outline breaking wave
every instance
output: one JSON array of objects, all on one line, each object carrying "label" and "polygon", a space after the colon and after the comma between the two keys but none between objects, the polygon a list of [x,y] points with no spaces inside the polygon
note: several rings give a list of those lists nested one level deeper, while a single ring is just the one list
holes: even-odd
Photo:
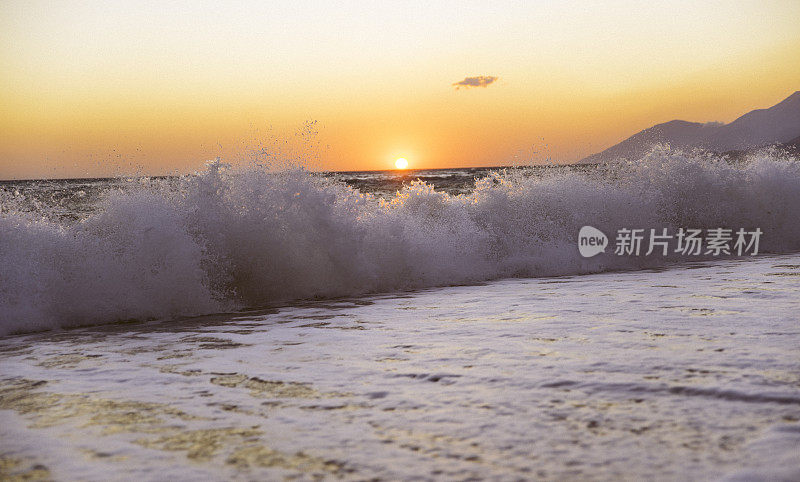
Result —
[{"label": "breaking wave", "polygon": [[24,201],[6,192],[0,203],[0,334],[127,320],[158,319],[231,310],[295,299],[320,298],[479,282],[499,278],[578,274],[655,266],[666,258],[616,256],[611,252],[584,260],[578,253],[575,236],[582,225],[592,225],[609,234],[621,228],[761,228],[761,252],[783,252],[800,250],[800,163],[777,152],[765,151],[737,165],[709,154],[685,154],[660,147],[638,162],[614,164],[587,171],[557,170],[533,175],[525,169],[497,172],[476,182],[473,192],[453,197],[419,181],[403,187],[394,197],[383,200],[299,168],[275,173],[261,168],[232,169],[213,162],[204,172],[178,179],[142,182],[137,188],[109,188],[94,213],[74,223],[55,222],[44,213],[18,208]]}]

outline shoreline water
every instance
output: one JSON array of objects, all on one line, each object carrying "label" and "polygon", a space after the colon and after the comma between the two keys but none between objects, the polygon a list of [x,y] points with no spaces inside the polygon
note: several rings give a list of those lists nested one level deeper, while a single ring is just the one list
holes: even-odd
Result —
[{"label": "shoreline water", "polygon": [[[800,436],[800,338],[796,318],[800,288],[800,173],[796,159],[765,155],[740,164],[661,150],[639,163],[592,171],[492,172],[476,180],[468,171],[407,184],[403,178],[329,179],[299,171],[233,170],[218,163],[196,176],[113,185],[70,186],[32,183],[26,192],[0,191],[0,334],[0,402],[0,477],[106,480],[111,473],[123,478],[188,480],[318,479],[657,480],[795,480],[800,472],[794,453]],[[622,228],[739,228],[763,231],[757,257],[614,254],[613,249],[586,259],[578,252],[578,231],[587,224],[609,235]]]},{"label": "shoreline water", "polygon": [[542,279],[508,279],[482,284],[287,306],[264,312],[214,315],[183,322],[105,326],[15,336],[0,340],[0,411],[4,457],[16,460],[16,474],[39,469],[58,479],[100,480],[110,473],[145,479],[201,477],[210,480],[268,478],[470,478],[493,479],[711,479],[724,477],[763,480],[796,476],[800,470],[792,458],[800,415],[800,363],[795,350],[800,336],[794,319],[800,287],[800,260],[796,254],[684,266],[650,272],[634,271]]}]

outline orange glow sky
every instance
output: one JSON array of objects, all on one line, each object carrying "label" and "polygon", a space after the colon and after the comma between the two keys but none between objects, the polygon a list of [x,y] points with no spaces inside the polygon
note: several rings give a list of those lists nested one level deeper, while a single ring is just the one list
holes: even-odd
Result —
[{"label": "orange glow sky", "polygon": [[[800,88],[800,1],[684,1],[362,2],[127,2],[51,2],[4,0],[0,8],[0,179],[189,172],[202,168],[204,161],[219,155],[229,162],[244,162],[247,150],[291,148],[309,155],[311,168],[337,170],[391,169],[397,157],[406,157],[411,168],[497,165],[542,162],[547,155],[557,162],[571,162],[607,147],[651,125],[673,119],[728,122],[751,109],[771,106]],[[488,87],[454,89],[453,82],[480,75],[500,77]],[[318,134],[307,143],[293,133],[313,119]]]}]

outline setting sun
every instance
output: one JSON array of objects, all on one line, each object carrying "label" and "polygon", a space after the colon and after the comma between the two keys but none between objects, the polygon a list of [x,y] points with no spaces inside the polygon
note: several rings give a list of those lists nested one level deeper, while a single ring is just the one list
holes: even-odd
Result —
[{"label": "setting sun", "polygon": [[395,167],[398,169],[402,170],[407,168],[408,167],[408,163],[407,159],[403,158],[398,158],[395,162]]}]

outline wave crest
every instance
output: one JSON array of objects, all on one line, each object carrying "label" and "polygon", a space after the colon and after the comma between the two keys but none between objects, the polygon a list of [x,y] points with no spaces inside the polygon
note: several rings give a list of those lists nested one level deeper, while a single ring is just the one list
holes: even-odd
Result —
[{"label": "wave crest", "polygon": [[78,223],[67,224],[49,220],[45,214],[16,209],[12,196],[0,197],[0,334],[132,319],[154,319],[213,312],[300,298],[331,297],[444,285],[465,284],[499,278],[574,274],[653,266],[673,258],[622,257],[608,253],[584,260],[576,249],[576,235],[582,225],[592,225],[609,234],[621,228],[761,228],[761,252],[782,252],[800,250],[800,163],[775,151],[765,151],[738,165],[707,153],[683,154],[660,146],[639,162],[607,165],[594,170],[558,170],[534,174],[528,170],[498,171],[478,181],[470,194],[451,196],[421,182],[411,182],[390,199],[380,199],[299,168],[277,173],[258,168],[232,169],[216,161],[201,173],[176,180],[149,181],[135,188],[108,190],[97,211]]}]

